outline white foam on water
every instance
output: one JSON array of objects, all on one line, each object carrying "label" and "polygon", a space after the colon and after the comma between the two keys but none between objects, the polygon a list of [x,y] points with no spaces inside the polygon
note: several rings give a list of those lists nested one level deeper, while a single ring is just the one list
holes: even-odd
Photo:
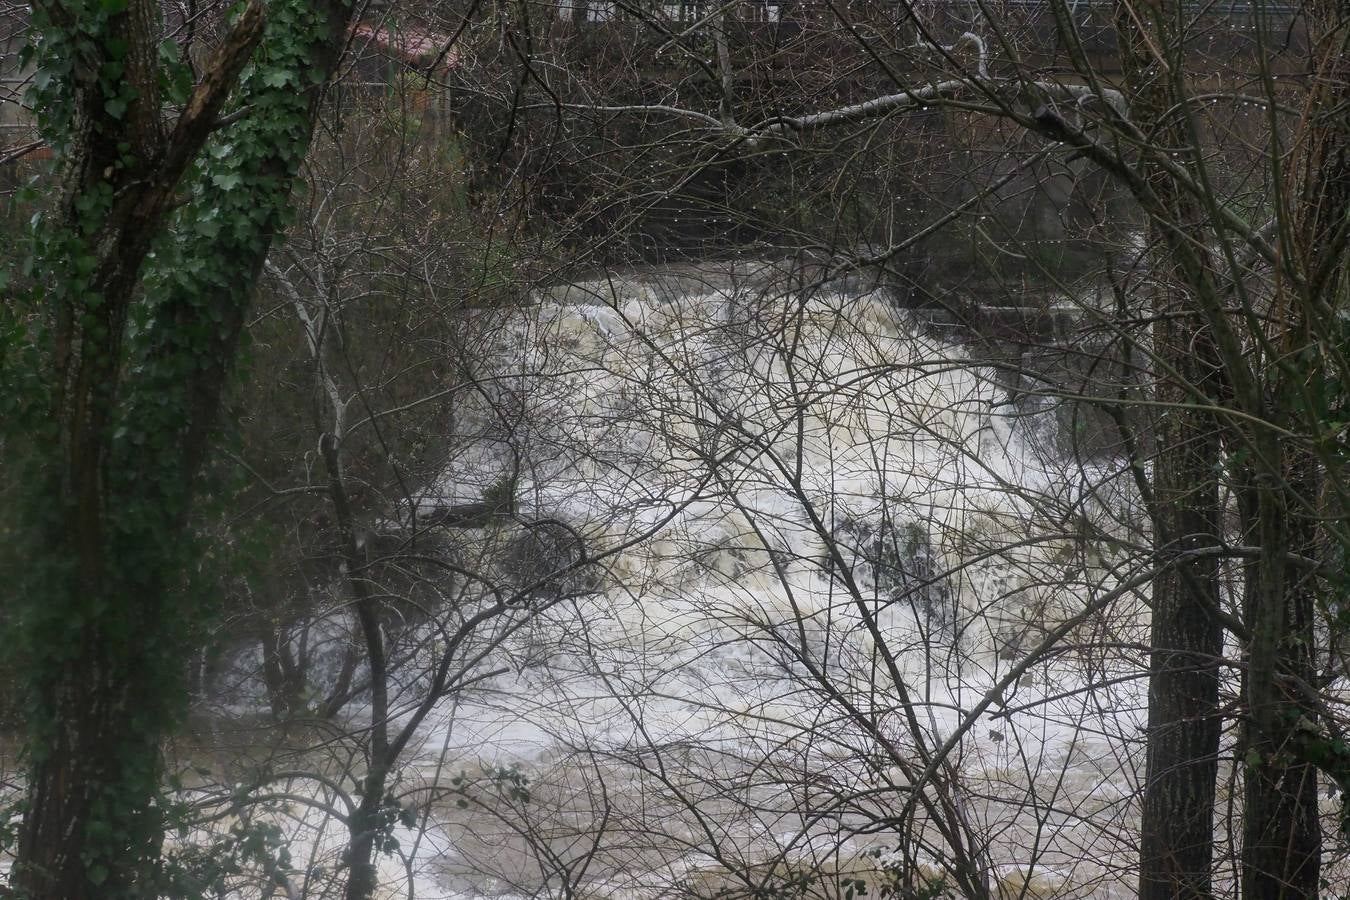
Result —
[{"label": "white foam on water", "polygon": [[[403,777],[412,781],[515,764],[530,779],[531,800],[514,806],[485,790],[471,805],[434,804],[429,829],[410,864],[383,859],[384,896],[408,896],[408,871],[417,897],[563,896],[567,881],[584,897],[641,898],[716,879],[731,862],[808,865],[878,876],[899,837],[880,824],[904,802],[923,761],[1046,632],[1116,586],[1126,544],[1083,540],[1081,525],[1115,488],[1118,465],[1085,466],[1032,451],[1036,435],[1026,422],[1009,418],[1005,388],[955,347],[922,331],[878,294],[713,289],[674,295],[616,281],[587,302],[545,303],[515,312],[482,346],[474,365],[481,389],[462,393],[445,477],[427,496],[472,500],[518,465],[520,516],[566,521],[598,561],[601,589],[552,606],[511,637],[512,671],[468,690],[427,719]],[[994,880],[1025,882],[1044,896],[1127,896],[1130,884],[1112,868],[1127,857],[1144,689],[1123,657],[1072,648],[1028,670],[963,734],[944,782],[981,840]],[[1082,626],[1081,636],[1122,644],[1140,639],[1140,599],[1128,595]],[[334,833],[301,812],[292,856],[334,857]],[[496,535],[464,534],[462,546],[488,560]],[[919,836],[935,838],[921,814]]]}]

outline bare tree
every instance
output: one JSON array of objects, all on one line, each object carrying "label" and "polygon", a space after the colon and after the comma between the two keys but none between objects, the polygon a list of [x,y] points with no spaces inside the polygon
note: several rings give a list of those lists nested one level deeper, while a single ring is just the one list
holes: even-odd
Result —
[{"label": "bare tree", "polygon": [[[1291,263],[1320,241],[1304,230],[1337,196],[1338,162],[1312,170],[1288,164],[1343,140],[1343,128],[1323,113],[1338,80],[1338,14],[1316,9],[1307,31],[1298,10],[1257,5],[1217,16],[1179,4],[1153,10],[1091,8],[1086,19],[1053,2],[1021,15],[976,14],[972,27],[910,9],[803,8],[789,38],[817,52],[762,93],[733,93],[734,75],[765,65],[753,40],[733,55],[722,11],[676,33],[657,10],[628,9],[637,30],[660,33],[661,49],[687,48],[692,58],[705,38],[715,50],[712,99],[673,88],[657,103],[638,51],[600,72],[629,92],[615,97],[583,67],[562,66],[535,102],[540,114],[603,124],[621,143],[612,158],[648,163],[656,189],[619,207],[604,175],[594,184],[596,215],[623,208],[637,232],[652,230],[640,217],[671,199],[706,224],[735,203],[735,193],[714,200],[693,190],[697,177],[766,154],[788,184],[800,159],[851,165],[833,183],[856,185],[858,162],[910,117],[935,114],[975,129],[985,153],[1020,131],[1067,163],[1085,161],[1111,181],[1132,210],[1141,257],[1108,248],[1092,280],[1121,301],[1113,311],[1042,264],[1035,274],[1130,351],[1118,389],[1100,379],[1083,393],[1115,426],[1142,505],[1150,511],[1152,618],[1149,747],[1142,830],[1141,885],[1148,896],[1208,896],[1212,892],[1215,795],[1224,711],[1219,702],[1225,660],[1243,670],[1242,750],[1246,796],[1241,869],[1249,893],[1303,895],[1317,891],[1320,844],[1314,768],[1340,782],[1337,719],[1318,683],[1315,600],[1323,548],[1343,543],[1323,486],[1323,469],[1340,471],[1339,425],[1327,432],[1326,415],[1339,404],[1340,351],[1313,333],[1338,333],[1332,319],[1344,292],[1340,262]],[[949,199],[931,224],[878,243],[875,222],[843,231],[857,195],[833,206],[806,187],[798,201],[817,216],[791,219],[801,235],[769,246],[817,252],[828,273],[869,264],[903,280],[902,254],[924,239],[1001,206],[999,192],[1017,181],[1004,173],[970,167],[987,186],[968,199]],[[836,92],[888,88],[833,106],[812,95],[812,67],[848,65],[865,74],[835,84]],[[523,72],[511,97],[515,135],[526,134],[530,78],[548,66],[512,45]],[[1004,222],[971,229],[994,253],[1026,258],[1032,243]],[[1259,88],[1250,94],[1211,89],[1214,80],[1245,69]],[[1301,61],[1318,75],[1302,85],[1284,79]],[[1072,74],[1042,76],[1039,61],[1049,54]],[[1238,561],[1245,574],[1235,593],[1223,586]],[[1066,388],[1041,380],[1032,393],[1061,394]],[[1296,120],[1307,123],[1290,144],[1285,127]],[[1112,57],[1125,69],[1119,85],[1109,76]],[[680,165],[668,162],[682,143],[690,149]],[[1099,206],[1088,215],[1105,224],[1113,214]],[[1241,145],[1223,148],[1224,135],[1241,136]]]},{"label": "bare tree", "polygon": [[[1319,804],[1319,784],[1347,785],[1343,679],[1346,227],[1345,10],[1328,7],[1071,4],[965,8],[882,4],[708,5],[413,4],[357,33],[391,46],[392,15],[407,16],[395,89],[380,100],[343,96],[348,123],[395,108],[393,135],[351,127],[312,159],[308,215],[268,268],[274,304],[256,331],[296,364],[306,423],[257,423],[297,448],[251,460],[251,499],[288,506],[309,559],[279,594],[259,657],[289,761],[271,757],[244,789],[204,790],[202,835],[238,813],[292,824],[310,863],[259,869],[277,890],[372,897],[382,850],[470,890],[540,896],[766,897],[1313,896],[1345,867],[1343,837]],[[466,259],[446,259],[451,219],[468,234]],[[404,126],[421,115],[437,125],[415,142]],[[480,751],[493,728],[527,735]],[[395,147],[393,172],[370,162]]]}]

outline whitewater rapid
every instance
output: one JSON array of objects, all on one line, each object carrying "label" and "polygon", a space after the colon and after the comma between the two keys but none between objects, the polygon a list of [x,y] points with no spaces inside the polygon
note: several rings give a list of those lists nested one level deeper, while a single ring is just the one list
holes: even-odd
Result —
[{"label": "whitewater rapid", "polygon": [[[473,497],[516,468],[522,519],[561,519],[582,538],[599,574],[597,589],[549,609],[529,630],[537,646],[530,667],[501,679],[493,702],[461,713],[434,740],[526,766],[582,840],[587,815],[567,803],[595,803],[597,782],[627,798],[612,820],[614,850],[597,838],[586,888],[597,896],[674,896],[671,885],[714,884],[729,861],[808,860],[828,871],[857,871],[862,853],[892,853],[883,829],[888,804],[906,796],[906,776],[875,750],[879,735],[912,753],[915,739],[939,746],[994,684],[1053,628],[1117,586],[1141,535],[1117,514],[1128,499],[1118,462],[1066,460],[1051,447],[1054,416],[1011,403],[1006,385],[881,292],[847,292],[767,280],[737,285],[608,280],[573,287],[503,320],[492,331],[493,362],[475,369],[484,385],[463,408],[438,500]],[[1065,642],[1080,647],[1033,667],[961,741],[951,759],[994,878],[1065,896],[1112,896],[1114,862],[1126,862],[1143,700],[1137,649],[1142,641],[1142,600],[1128,592]],[[490,853],[465,851],[466,825],[439,867],[461,891],[490,893],[478,876]],[[499,878],[494,896],[529,896],[553,883],[542,875],[530,892]],[[898,671],[913,707],[901,711],[893,676]]]},{"label": "whitewater rapid", "polygon": [[[462,621],[497,596],[509,610],[483,626],[477,667],[423,725],[390,784],[393,795],[417,799],[416,816],[391,831],[398,847],[380,860],[382,898],[735,898],[773,884],[819,900],[874,895],[902,868],[937,878],[950,861],[941,831],[921,806],[901,831],[900,813],[918,790],[954,809],[996,896],[1127,897],[1144,702],[1142,597],[1120,588],[1146,542],[1120,461],[1067,459],[1055,439],[1056,417],[1040,403],[1012,397],[1004,379],[879,291],[831,288],[767,266],[750,276],[609,277],[541,292],[526,306],[465,313],[472,351],[456,360],[444,475],[416,498],[423,511],[478,501],[507,485],[516,499],[511,519],[443,536],[451,562],[429,621],[415,626],[413,663],[438,653],[441,621]],[[295,895],[337,896],[343,829],[314,802],[277,806]],[[322,751],[331,782],[359,777],[358,753],[334,738]],[[1029,666],[1026,656],[1060,623],[1073,622],[1056,652]],[[296,777],[283,786],[294,795],[333,801],[322,784]],[[953,739],[936,778],[915,786],[934,750]],[[406,715],[422,682],[409,680],[394,699],[395,717]],[[352,712],[350,746],[359,748],[362,710]],[[345,607],[333,605],[334,628],[345,627]],[[1023,668],[996,699],[989,690]]]}]

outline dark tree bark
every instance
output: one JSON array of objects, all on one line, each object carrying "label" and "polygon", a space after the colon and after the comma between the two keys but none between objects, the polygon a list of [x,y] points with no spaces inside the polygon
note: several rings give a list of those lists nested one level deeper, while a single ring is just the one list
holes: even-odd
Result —
[{"label": "dark tree bark", "polygon": [[381,819],[391,758],[389,737],[388,678],[384,636],[380,621],[380,602],[372,593],[365,570],[367,559],[357,539],[354,518],[340,458],[340,436],[329,433],[321,436],[320,447],[329,479],[329,494],[342,541],[341,552],[346,565],[348,586],[354,601],[370,676],[371,708],[367,772],[361,784],[358,804],[348,823],[349,839],[345,860],[349,873],[344,897],[348,900],[367,900],[372,896],[377,883],[374,855],[385,824]]},{"label": "dark tree bark", "polygon": [[[143,261],[173,212],[180,180],[216,127],[219,113],[266,29],[262,5],[254,2],[241,15],[171,130],[157,90],[159,30],[154,0],[131,0],[124,11],[111,14],[106,29],[77,43],[81,57],[69,71],[72,123],[54,138],[64,154],[61,227],[85,238],[80,259],[48,258],[48,267],[91,272],[78,292],[53,291],[49,373],[56,430],[33,439],[47,468],[30,523],[44,537],[32,582],[41,591],[20,622],[27,644],[44,655],[31,666],[30,691],[38,716],[27,739],[32,762],[13,878],[14,889],[29,900],[76,900],[155,895],[164,825],[162,807],[154,802],[162,772],[160,743],[180,713],[186,690],[182,641],[191,605],[180,593],[185,559],[174,550],[192,508],[193,486],[215,427],[250,291],[276,228],[317,110],[322,80],[334,70],[348,30],[348,6],[338,0],[308,6],[327,27],[307,40],[316,78],[305,94],[309,117],[289,132],[288,153],[256,149],[249,175],[277,214],[264,215],[251,233],[220,241],[218,264],[234,273],[232,281],[203,287],[181,301],[162,304],[146,336],[146,375],[127,364],[129,316],[142,285]],[[46,36],[82,26],[83,4],[53,1],[39,5],[35,15]],[[125,110],[107,101],[108,66],[121,64],[136,93]],[[111,197],[92,234],[88,209],[96,197]],[[144,443],[127,447],[114,425],[119,423]],[[298,85],[270,89],[297,95]]]},{"label": "dark tree bark", "polygon": [[[1243,492],[1247,534],[1263,552],[1247,576],[1244,614],[1251,631],[1244,676],[1245,719],[1243,723],[1244,807],[1242,839],[1242,885],[1244,897],[1305,898],[1320,893],[1321,830],[1318,815],[1319,766],[1343,786],[1350,773],[1345,760],[1320,748],[1310,754],[1307,744],[1327,743],[1312,686],[1316,683],[1316,572],[1295,560],[1324,561],[1327,542],[1319,520],[1325,515],[1323,464],[1309,447],[1295,445],[1273,435],[1252,441],[1253,459],[1265,465]],[[1309,5],[1312,80],[1298,165],[1290,175],[1297,207],[1288,216],[1285,253],[1303,279],[1301,290],[1288,292],[1293,300],[1275,305],[1273,342],[1287,362],[1276,370],[1271,409],[1277,425],[1314,436],[1326,423],[1298,419],[1296,409],[1315,416],[1320,413],[1300,395],[1327,377],[1316,349],[1328,323],[1328,310],[1344,309],[1350,217],[1350,121],[1344,113],[1350,94],[1350,6],[1327,0]]]},{"label": "dark tree bark", "polygon": [[[1273,438],[1260,448],[1271,462],[1284,468],[1284,479],[1260,478],[1248,487],[1249,540],[1263,550],[1247,575],[1244,617],[1251,632],[1244,676],[1245,713],[1239,762],[1245,769],[1241,864],[1243,897],[1310,898],[1319,895],[1321,839],[1317,793],[1318,767],[1300,758],[1295,743],[1307,705],[1297,686],[1315,683],[1315,573],[1289,563],[1289,553],[1317,559],[1318,528],[1315,521],[1297,505],[1319,497],[1319,474],[1314,460],[1307,453],[1285,451]],[[1316,712],[1308,711],[1307,725],[1316,723]]]},{"label": "dark tree bark", "polygon": [[308,684],[303,656],[297,657],[290,646],[285,626],[278,624],[264,627],[260,639],[260,643],[263,656],[263,677],[272,713],[275,718],[282,720],[305,710],[305,691]]},{"label": "dark tree bark", "polygon": [[[1222,632],[1212,613],[1219,601],[1215,560],[1187,562],[1163,573],[1153,583],[1146,777],[1140,836],[1140,899],[1210,897],[1220,719],[1216,712]],[[1154,466],[1155,538],[1161,556],[1188,548],[1217,534],[1218,488],[1211,468],[1219,450],[1209,417],[1185,408],[1173,408],[1164,413],[1157,429],[1159,453]],[[1191,326],[1159,328],[1166,347],[1193,336]],[[1159,400],[1184,403],[1183,398],[1160,393]]]},{"label": "dark tree bark", "polygon": [[[1220,492],[1214,465],[1221,452],[1219,422],[1203,407],[1228,393],[1214,331],[1206,313],[1216,306],[1212,260],[1192,235],[1205,234],[1206,212],[1178,186],[1157,156],[1192,144],[1175,110],[1184,92],[1179,3],[1166,2],[1142,14],[1123,7],[1117,12],[1117,29],[1132,121],[1151,140],[1141,153],[1142,181],[1134,191],[1148,217],[1160,285],[1155,303],[1154,353],[1161,366],[1155,399],[1163,406],[1157,422],[1151,510],[1156,551],[1161,558],[1221,541]],[[1142,900],[1194,900],[1211,897],[1216,785],[1221,723],[1217,708],[1223,629],[1217,616],[1220,600],[1217,560],[1210,558],[1169,567],[1152,583],[1151,644],[1145,790],[1141,814],[1139,895]]]},{"label": "dark tree bark", "polygon": [[[1222,539],[1214,466],[1228,449],[1247,543],[1259,551],[1248,564],[1242,621],[1236,629],[1245,641],[1243,742],[1242,881],[1244,897],[1315,897],[1320,889],[1321,833],[1317,815],[1317,767],[1302,747],[1316,730],[1314,574],[1303,561],[1319,559],[1320,464],[1307,448],[1288,445],[1281,432],[1314,435],[1321,423],[1298,418],[1310,411],[1300,394],[1314,379],[1316,326],[1335,305],[1324,291],[1342,289],[1344,225],[1346,182],[1346,117],[1327,114],[1344,103],[1344,10],[1328,15],[1313,66],[1319,74],[1309,111],[1308,156],[1294,207],[1277,211],[1282,253],[1275,258],[1276,278],[1294,283],[1267,317],[1274,332],[1264,336],[1250,318],[1247,342],[1236,329],[1237,314],[1213,269],[1205,200],[1167,176],[1158,154],[1185,147],[1179,162],[1199,186],[1199,132],[1186,108],[1184,13],[1173,3],[1144,13],[1122,12],[1122,50],[1135,125],[1150,137],[1142,156],[1149,189],[1140,198],[1166,255],[1160,268],[1185,298],[1155,330],[1156,353],[1170,371],[1158,396],[1171,406],[1163,416],[1155,474],[1155,537],[1160,549]],[[1215,764],[1218,748],[1217,667],[1223,644],[1214,572],[1187,568],[1155,584],[1147,780],[1141,836],[1141,897],[1209,897]],[[1268,341],[1277,354],[1264,373],[1250,363],[1254,340]],[[1233,411],[1241,417],[1204,415],[1201,406]],[[1288,245],[1297,225],[1301,247]]]}]

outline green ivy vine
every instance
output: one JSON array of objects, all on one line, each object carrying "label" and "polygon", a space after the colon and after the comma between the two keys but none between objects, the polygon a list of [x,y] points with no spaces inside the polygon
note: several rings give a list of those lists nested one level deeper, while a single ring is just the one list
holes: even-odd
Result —
[{"label": "green ivy vine", "polygon": [[[213,135],[182,181],[183,198],[151,245],[136,295],[123,320],[107,316],[92,282],[106,225],[120,191],[136,189],[134,176],[155,162],[137,158],[129,144],[113,142],[112,159],[30,225],[30,249],[20,274],[28,288],[7,293],[0,318],[0,444],[7,473],[21,489],[16,534],[0,564],[13,592],[4,620],[6,650],[15,654],[27,685],[27,759],[34,768],[55,752],[97,755],[102,777],[85,826],[82,865],[98,897],[153,896],[180,880],[162,861],[163,836],[182,814],[163,794],[162,740],[180,723],[186,706],[184,667],[196,625],[211,606],[190,577],[202,553],[188,526],[218,408],[237,350],[252,286],[273,237],[288,224],[290,193],[306,152],[325,68],[314,63],[333,39],[324,7],[299,0],[273,0],[261,42],[234,90],[230,122]],[[36,70],[29,101],[54,158],[55,175],[87,163],[88,147],[110,141],[138,96],[124,77],[128,46],[117,34],[128,0],[84,0],[34,8],[31,45],[25,54]],[[63,322],[79,354],[111,353],[104,370],[114,374],[92,394],[108,410],[101,492],[102,583],[92,591],[75,576],[69,525],[72,502],[62,461],[67,448],[59,419],[58,354]],[[67,697],[80,677],[108,684],[120,728],[108,746],[79,746],[53,697]],[[169,103],[186,102],[194,83],[177,47],[166,42],[157,55],[159,89]]]}]

